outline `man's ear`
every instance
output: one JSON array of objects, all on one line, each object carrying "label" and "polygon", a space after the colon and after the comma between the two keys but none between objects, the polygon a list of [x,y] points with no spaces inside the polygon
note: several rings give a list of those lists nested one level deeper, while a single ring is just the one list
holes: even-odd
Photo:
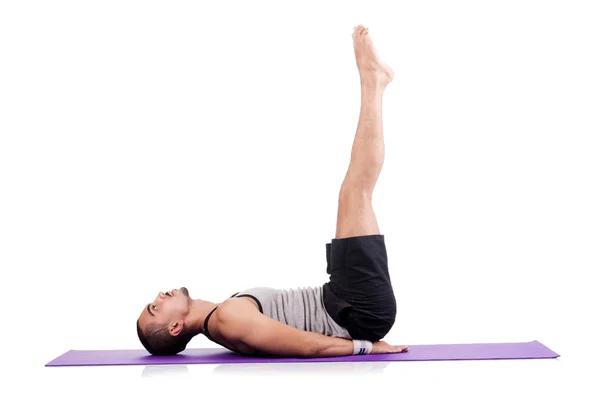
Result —
[{"label": "man's ear", "polygon": [[182,332],[184,323],[183,319],[181,319],[176,321],[169,324],[169,332],[172,336],[176,336],[180,334]]}]

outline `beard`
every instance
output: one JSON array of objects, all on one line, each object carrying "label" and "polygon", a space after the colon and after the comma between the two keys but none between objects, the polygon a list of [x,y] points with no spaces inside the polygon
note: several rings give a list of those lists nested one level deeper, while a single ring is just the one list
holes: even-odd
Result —
[{"label": "beard", "polygon": [[189,292],[187,288],[185,287],[181,287],[179,290],[184,296],[189,297]]}]

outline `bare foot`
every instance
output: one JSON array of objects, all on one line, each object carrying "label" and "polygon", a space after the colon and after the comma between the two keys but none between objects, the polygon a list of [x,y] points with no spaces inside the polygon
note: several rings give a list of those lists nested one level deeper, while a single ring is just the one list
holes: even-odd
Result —
[{"label": "bare foot", "polygon": [[393,80],[394,74],[391,68],[380,60],[372,40],[369,35],[369,30],[362,25],[358,25],[354,30],[352,35],[354,43],[354,48],[356,59],[361,81],[372,82],[385,86]]}]

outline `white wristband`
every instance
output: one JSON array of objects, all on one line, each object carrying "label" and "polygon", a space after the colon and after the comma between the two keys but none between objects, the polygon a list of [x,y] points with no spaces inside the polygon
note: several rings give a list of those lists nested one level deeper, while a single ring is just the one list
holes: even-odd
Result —
[{"label": "white wristband", "polygon": [[354,347],[353,354],[354,355],[367,355],[371,353],[372,351],[372,342],[371,342],[367,340],[353,340]]}]

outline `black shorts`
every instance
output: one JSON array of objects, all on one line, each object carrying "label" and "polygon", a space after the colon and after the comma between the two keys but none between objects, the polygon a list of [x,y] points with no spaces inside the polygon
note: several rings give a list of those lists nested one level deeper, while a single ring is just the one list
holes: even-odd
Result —
[{"label": "black shorts", "polygon": [[330,316],[341,326],[347,329],[353,339],[364,339],[372,341],[379,341],[391,330],[396,318],[396,301],[391,283],[388,268],[387,253],[383,234],[377,234],[335,239],[326,244],[327,264],[327,272],[330,276],[330,280],[323,285],[323,298],[326,309]]}]

